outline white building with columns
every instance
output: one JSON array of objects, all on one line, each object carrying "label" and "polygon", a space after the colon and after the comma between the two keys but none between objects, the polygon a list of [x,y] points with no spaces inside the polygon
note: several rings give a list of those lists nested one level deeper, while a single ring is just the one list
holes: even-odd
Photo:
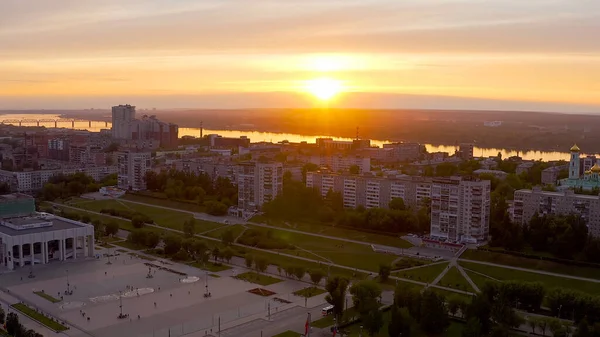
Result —
[{"label": "white building with columns", "polygon": [[20,194],[0,195],[0,268],[5,268],[11,270],[33,264],[45,264],[55,261],[63,261],[69,259],[79,259],[94,256],[94,229],[91,225],[46,213],[35,212],[34,199],[28,195]]}]

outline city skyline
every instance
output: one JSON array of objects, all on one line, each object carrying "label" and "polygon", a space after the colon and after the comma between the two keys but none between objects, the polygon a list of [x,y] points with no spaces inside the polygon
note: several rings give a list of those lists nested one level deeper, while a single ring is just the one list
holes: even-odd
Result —
[{"label": "city skyline", "polygon": [[432,108],[598,112],[600,105],[597,79],[600,74],[600,45],[592,34],[600,30],[600,4],[593,1],[506,1],[453,0],[439,1],[297,1],[164,1],[155,0],[115,1],[58,1],[48,4],[8,0],[0,3],[0,44],[4,46],[0,58],[0,109],[82,108],[111,106],[120,101],[135,101],[139,107],[176,108],[180,107],[221,108],[319,107],[327,98],[326,106],[370,108]]}]

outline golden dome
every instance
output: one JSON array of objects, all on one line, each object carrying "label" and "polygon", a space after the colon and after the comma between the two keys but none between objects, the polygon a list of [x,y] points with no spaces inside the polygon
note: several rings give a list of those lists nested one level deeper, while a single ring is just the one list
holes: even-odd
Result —
[{"label": "golden dome", "polygon": [[580,149],[575,143],[570,149],[571,152],[580,152]]},{"label": "golden dome", "polygon": [[595,173],[596,173],[600,172],[600,166],[598,166],[597,162],[595,165],[594,163],[594,167],[593,165],[590,170]]},{"label": "golden dome", "polygon": [[586,174],[590,174],[593,172],[591,170],[587,170],[583,173]]}]

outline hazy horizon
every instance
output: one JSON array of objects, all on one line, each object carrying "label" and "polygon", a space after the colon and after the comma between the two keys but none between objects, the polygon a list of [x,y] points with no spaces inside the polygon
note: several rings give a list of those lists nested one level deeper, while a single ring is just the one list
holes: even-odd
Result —
[{"label": "hazy horizon", "polygon": [[[398,109],[517,110],[577,113],[599,113],[600,106],[600,2],[592,0],[529,0],[405,0],[318,0],[229,0],[135,0],[125,1],[59,0],[48,2],[4,0],[0,4],[0,109],[67,109],[106,108],[126,102],[144,108],[297,108],[326,106],[345,108]],[[325,79],[337,86],[326,102],[315,97],[331,88],[321,88],[319,79]]]}]

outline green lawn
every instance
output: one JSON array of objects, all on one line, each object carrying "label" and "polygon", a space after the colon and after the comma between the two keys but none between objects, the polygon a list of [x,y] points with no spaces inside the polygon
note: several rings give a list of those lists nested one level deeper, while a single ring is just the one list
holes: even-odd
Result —
[{"label": "green lawn", "polygon": [[437,264],[429,265],[419,268],[403,271],[399,271],[392,274],[398,277],[410,279],[417,281],[428,283],[434,281],[437,276],[450,264],[446,262]]},{"label": "green lawn", "polygon": [[[312,327],[321,328],[326,328],[332,326],[334,323],[334,319],[333,315],[329,315],[313,321],[311,324]],[[342,321],[346,321],[355,316],[356,314],[355,310],[351,307],[344,311],[342,318]],[[324,304],[325,307],[329,304]]]},{"label": "green lawn", "polygon": [[600,283],[590,282],[571,279],[528,272],[508,268],[490,266],[474,263],[464,262],[459,262],[463,267],[492,277],[499,280],[505,280],[538,281],[544,284],[548,288],[559,287],[573,289],[592,294],[600,294]]},{"label": "green lawn", "polygon": [[195,204],[189,203],[168,199],[163,199],[155,198],[148,196],[137,195],[131,194],[126,194],[119,199],[126,200],[156,205],[166,207],[174,208],[188,211],[193,212],[204,212],[206,207]]},{"label": "green lawn", "polygon": [[264,286],[266,286],[277,283],[282,281],[283,280],[277,278],[262,274],[259,274],[255,272],[244,272],[246,273],[238,274],[235,278]]},{"label": "green lawn", "polygon": [[472,297],[472,296],[466,294],[450,291],[451,290],[442,289],[434,287],[430,287],[429,289],[436,293],[440,295],[442,295],[447,299],[451,297],[459,297],[463,298],[468,301],[467,302],[468,304]]},{"label": "green lawn", "polygon": [[190,265],[197,268],[211,272],[218,272],[231,269],[232,268],[228,266],[223,264],[217,264],[213,262],[209,262],[205,264],[204,264],[200,262],[192,262]]},{"label": "green lawn", "polygon": [[[360,269],[378,272],[380,263],[390,265],[396,257],[391,255],[373,252],[370,246],[361,244],[347,242],[305,234],[297,233],[274,229],[269,229],[273,236],[288,243],[298,247],[294,249],[281,250],[281,252],[320,261],[326,262],[330,260],[334,263]],[[267,230],[263,228],[253,227],[262,230]]]},{"label": "green lawn", "polygon": [[303,297],[313,297],[322,294],[326,292],[324,289],[316,287],[312,286],[314,287],[308,287],[294,292],[292,293],[296,296]]},{"label": "green lawn", "polygon": [[76,213],[80,215],[88,215],[92,221],[97,220],[101,221],[103,223],[107,223],[113,221],[115,221],[119,226],[122,229],[130,231],[134,229],[129,220],[125,220],[104,215],[94,214],[82,209],[74,209],[65,207],[57,206],[59,209],[63,209],[70,213]]},{"label": "green lawn", "polygon": [[544,260],[532,259],[500,253],[468,249],[461,256],[461,258],[466,259],[487,262],[504,265],[530,269],[540,270],[555,273],[595,279],[600,279],[600,268],[586,267],[576,266],[549,261]]},{"label": "green lawn", "polygon": [[67,327],[57,322],[52,319],[47,317],[24,304],[18,303],[16,304],[12,304],[11,306],[25,315],[37,321],[51,329],[57,331],[64,331],[68,329]]},{"label": "green lawn", "polygon": [[49,301],[49,302],[56,303],[62,301],[49,295],[44,292],[40,291],[34,291],[34,295],[35,294]]},{"label": "green lawn", "polygon": [[[488,282],[495,282],[494,280],[490,278],[476,273],[466,269],[464,270],[471,279],[480,289]],[[459,263],[464,267],[463,262]]]},{"label": "green lawn", "polygon": [[273,336],[274,337],[297,337],[302,336],[302,335],[296,332],[289,330],[284,332]]},{"label": "green lawn", "polygon": [[204,235],[210,237],[214,238],[221,239],[222,236],[226,231],[231,230],[233,234],[234,239],[245,230],[244,226],[239,224],[232,224],[234,225],[228,225],[222,227],[222,228],[209,232]]},{"label": "green lawn", "polygon": [[257,223],[264,223],[270,225],[288,229],[292,229],[305,232],[325,235],[349,239],[402,248],[408,248],[412,247],[412,244],[405,240],[400,238],[400,235],[395,236],[363,232],[358,230],[336,227],[323,224],[299,223],[293,223],[293,224],[278,220],[269,219],[262,216],[256,216],[250,220]]},{"label": "green lawn", "polygon": [[469,283],[463,276],[457,268],[453,266],[440,281],[438,285],[474,293],[475,291]]},{"label": "green lawn", "polygon": [[359,272],[355,272],[348,269],[336,267],[330,267],[326,264],[321,264],[314,262],[297,259],[277,254],[276,252],[271,253],[269,252],[261,251],[249,248],[235,247],[235,252],[237,256],[243,257],[247,254],[250,254],[255,257],[265,257],[269,262],[269,264],[281,267],[291,265],[304,267],[308,270],[317,269],[328,271],[333,275],[343,276],[349,279],[365,279],[366,274]]}]

